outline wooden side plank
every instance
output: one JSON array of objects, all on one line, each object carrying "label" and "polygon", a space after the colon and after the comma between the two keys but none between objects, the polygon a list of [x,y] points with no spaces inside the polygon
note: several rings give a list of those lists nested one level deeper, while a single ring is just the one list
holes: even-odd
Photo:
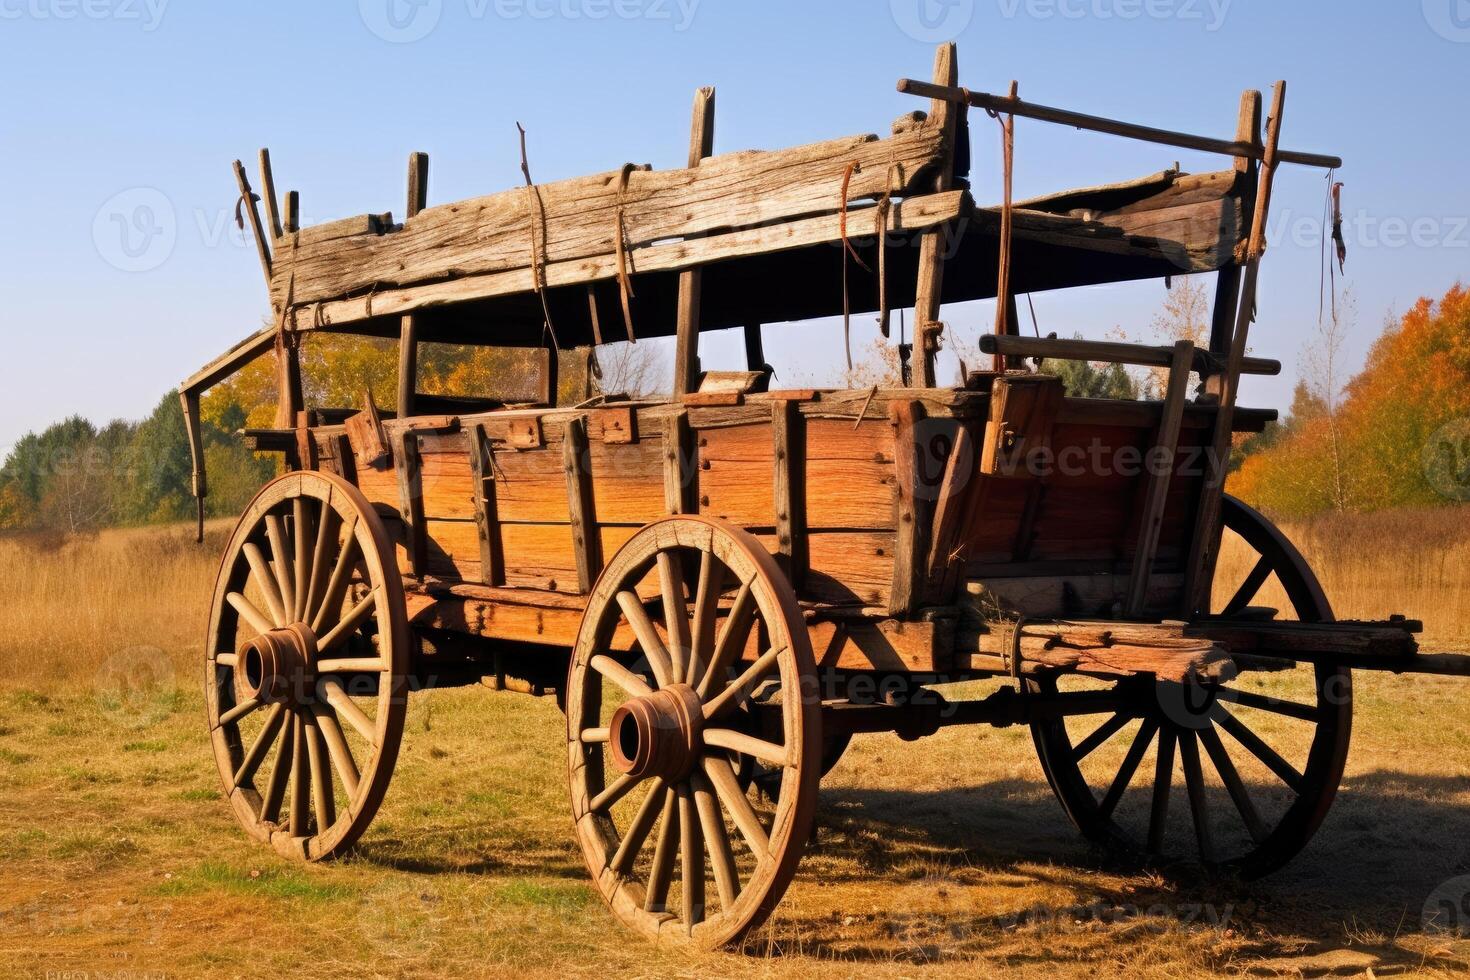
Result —
[{"label": "wooden side plank", "polygon": [[585,421],[579,417],[566,422],[563,437],[563,465],[566,481],[566,489],[576,562],[578,591],[585,594],[590,592],[602,566],[601,545],[595,509]]}]

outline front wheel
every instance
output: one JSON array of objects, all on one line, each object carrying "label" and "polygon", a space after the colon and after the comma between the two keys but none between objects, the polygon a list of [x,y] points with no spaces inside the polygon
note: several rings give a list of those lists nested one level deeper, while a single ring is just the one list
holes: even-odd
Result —
[{"label": "front wheel", "polygon": [[[571,803],[576,829],[590,874],[615,916],[650,939],[708,948],[734,944],[765,919],[789,885],[811,831],[815,811],[822,745],[813,653],[796,596],[769,553],[748,533],[724,522],[695,515],[662,520],[639,531],[609,562],[590,597],[571,662],[567,703]],[[736,773],[744,756],[757,760],[776,776],[750,792]],[[707,873],[713,877],[716,895],[707,898]]]}]

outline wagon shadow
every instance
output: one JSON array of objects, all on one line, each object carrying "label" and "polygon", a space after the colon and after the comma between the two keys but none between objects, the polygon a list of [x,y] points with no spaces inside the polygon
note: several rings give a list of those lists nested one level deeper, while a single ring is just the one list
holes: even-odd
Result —
[{"label": "wagon shadow", "polygon": [[[1382,967],[1422,967],[1424,954],[1394,943],[1397,936],[1421,933],[1424,904],[1445,881],[1470,872],[1470,811],[1455,800],[1470,791],[1470,778],[1414,775],[1378,770],[1348,777],[1322,829],[1303,853],[1276,874],[1254,883],[1211,875],[1189,864],[1145,871],[1088,845],[1074,830],[1044,782],[1016,778],[933,792],[838,787],[822,790],[818,835],[807,866],[821,862],[824,883],[865,883],[880,893],[879,908],[854,911],[873,919],[871,942],[854,942],[846,917],[787,917],[801,937],[801,954],[887,961],[905,957],[926,961],[964,956],[996,946],[1007,933],[1071,925],[1100,930],[1110,948],[1156,936],[1174,920],[1194,928],[1235,928],[1240,935],[1268,937],[1234,953],[1235,957],[1300,955],[1352,945],[1370,952]],[[1056,885],[1084,899],[1015,908],[1015,888]],[[953,894],[939,912],[904,907],[904,896],[946,887]],[[1007,943],[1007,962],[1024,961],[1032,954]],[[1045,942],[1033,944],[1036,963],[1048,960]],[[935,869],[954,868],[956,875],[934,874]]]}]

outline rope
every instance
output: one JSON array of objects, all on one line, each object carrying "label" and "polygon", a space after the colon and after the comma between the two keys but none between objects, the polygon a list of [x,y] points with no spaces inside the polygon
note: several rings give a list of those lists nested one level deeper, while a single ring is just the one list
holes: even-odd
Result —
[{"label": "rope", "polygon": [[847,207],[850,184],[852,175],[860,170],[860,166],[856,160],[847,164],[843,174],[840,196],[839,227],[843,250],[841,274],[843,313],[844,340],[847,370],[851,372],[853,365],[851,353],[850,322],[850,300],[848,282],[848,261],[849,255],[862,268],[871,274],[871,270],[857,254],[849,241],[847,227]]},{"label": "rope", "polygon": [[533,279],[533,289],[541,303],[544,319],[544,326],[551,339],[553,350],[559,350],[559,345],[546,298],[542,265],[544,258],[544,233],[541,244],[537,242],[536,221],[538,212],[544,224],[545,218],[544,206],[538,189],[532,180],[529,168],[526,145],[526,130],[516,121],[520,145],[521,167],[533,204],[530,215],[531,258]]},{"label": "rope", "polygon": [[629,342],[637,343],[631,314],[630,299],[635,296],[629,275],[625,242],[624,200],[629,174],[636,168],[635,164],[625,163],[620,172],[617,194],[616,229],[615,240],[617,271],[623,317]]},{"label": "rope", "polygon": [[[1014,129],[1014,114],[1002,115],[994,110],[986,109],[987,113],[999,123],[1002,133],[1003,163],[1003,195],[999,247],[999,265],[997,276],[995,333],[1001,335],[1008,334],[1010,287]],[[1005,356],[997,352],[993,357],[993,370],[999,373],[1005,371]],[[1013,100],[1017,99],[1018,83],[1012,80],[1008,97]]]},{"label": "rope", "polygon": [[878,252],[879,326],[884,339],[890,336],[890,315],[886,285],[886,266],[888,219],[891,207],[893,175],[897,165],[891,163],[885,176],[884,191],[878,202],[875,217],[875,231],[878,241]]}]

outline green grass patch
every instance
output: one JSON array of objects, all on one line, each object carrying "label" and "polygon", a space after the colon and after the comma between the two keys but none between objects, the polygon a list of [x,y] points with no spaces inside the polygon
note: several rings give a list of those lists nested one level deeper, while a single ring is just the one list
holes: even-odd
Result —
[{"label": "green grass patch", "polygon": [[592,903],[592,893],[586,885],[570,883],[546,883],[529,879],[514,879],[497,887],[494,894],[496,899],[508,905],[542,908],[562,912],[579,910]]},{"label": "green grass patch", "polygon": [[189,802],[199,802],[220,800],[221,796],[219,790],[212,788],[191,788],[173,794],[176,799]]},{"label": "green grass patch", "polygon": [[324,903],[355,897],[356,890],[345,885],[318,881],[298,868],[265,866],[253,869],[241,869],[222,862],[211,861],[173,874],[153,889],[157,895],[176,897],[216,892],[310,903]]},{"label": "green grass patch", "polygon": [[12,765],[20,765],[33,760],[34,756],[18,752],[5,747],[0,747],[0,761]]},{"label": "green grass patch", "polygon": [[168,750],[170,744],[161,740],[146,740],[126,743],[121,747],[124,752],[136,752],[161,753]]}]

